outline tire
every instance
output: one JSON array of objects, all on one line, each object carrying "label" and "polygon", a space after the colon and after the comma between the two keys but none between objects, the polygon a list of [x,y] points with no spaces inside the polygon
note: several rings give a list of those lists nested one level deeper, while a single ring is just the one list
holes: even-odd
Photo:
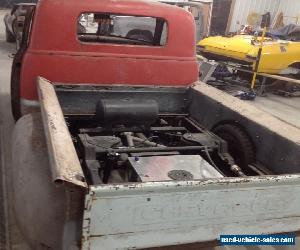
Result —
[{"label": "tire", "polygon": [[228,150],[231,155],[234,159],[236,164],[244,171],[247,172],[248,166],[249,165],[255,162],[255,150],[250,138],[241,128],[235,125],[229,124],[224,124],[226,125],[221,125],[216,127],[213,131],[215,134],[227,142],[228,146]]},{"label": "tire", "polygon": [[17,65],[15,65],[12,70],[11,77],[11,100],[11,104],[12,114],[14,118],[15,122],[16,121],[21,117],[21,112],[20,93],[20,76],[21,66]]},{"label": "tire", "polygon": [[10,43],[12,43],[16,41],[16,39],[14,35],[15,34],[13,34],[9,31],[7,27],[6,28],[6,41]]}]

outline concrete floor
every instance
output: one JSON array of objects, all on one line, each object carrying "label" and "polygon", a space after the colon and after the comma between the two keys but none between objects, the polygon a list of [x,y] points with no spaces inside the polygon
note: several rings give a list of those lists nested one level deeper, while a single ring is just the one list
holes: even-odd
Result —
[{"label": "concrete floor", "polygon": [[[10,75],[12,59],[11,54],[15,52],[15,45],[6,43],[5,40],[5,34],[4,25],[2,21],[4,14],[8,11],[4,10],[0,10],[0,144],[1,148],[0,157],[1,162],[0,175],[0,250],[27,250],[29,249],[24,240],[21,233],[19,231],[14,218],[13,207],[9,199],[12,192],[9,179],[10,173],[9,173],[11,158],[10,149],[11,136],[14,124],[10,109]],[[277,102],[276,98],[272,101],[268,101],[265,99],[259,99],[258,102],[262,108],[269,112],[282,117],[280,118],[289,120],[289,122],[300,126],[300,117],[298,116],[294,117],[293,113],[288,109],[283,109],[283,112],[279,112],[280,109],[274,108],[274,102]],[[299,249],[299,247],[279,247],[275,248],[270,246],[264,247],[258,247],[215,247],[214,250],[221,250],[225,249],[230,250],[272,250],[279,249],[277,250]],[[213,249],[210,247],[204,247],[203,249]],[[295,108],[300,107],[298,104]]]},{"label": "concrete floor", "polygon": [[11,138],[14,122],[11,114],[10,103],[10,75],[12,59],[12,54],[15,53],[15,44],[6,43],[5,38],[5,32],[3,20],[4,14],[8,11],[0,10],[0,125],[1,167],[0,174],[1,181],[0,192],[3,199],[0,209],[0,250],[26,250],[28,249],[15,223],[13,209],[9,199],[12,192],[9,179],[9,172],[11,160],[11,155],[10,151],[11,145]]},{"label": "concrete floor", "polygon": [[267,97],[256,97],[256,99],[253,103],[253,105],[262,110],[271,114],[279,119],[284,121],[296,127],[300,128],[300,97],[282,97],[277,95],[269,94],[268,93]]}]

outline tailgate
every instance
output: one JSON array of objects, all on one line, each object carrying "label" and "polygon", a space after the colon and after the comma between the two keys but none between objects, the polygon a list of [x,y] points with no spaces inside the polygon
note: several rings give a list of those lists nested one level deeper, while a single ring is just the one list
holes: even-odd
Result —
[{"label": "tailgate", "polygon": [[274,233],[296,231],[300,229],[300,194],[300,176],[295,175],[279,176],[240,178],[227,178],[199,181],[134,183],[126,185],[114,185],[92,186],[89,193],[86,197],[86,202],[84,214],[83,237],[83,249],[87,250],[106,249],[133,249],[208,241],[218,239],[220,234],[249,234]]}]

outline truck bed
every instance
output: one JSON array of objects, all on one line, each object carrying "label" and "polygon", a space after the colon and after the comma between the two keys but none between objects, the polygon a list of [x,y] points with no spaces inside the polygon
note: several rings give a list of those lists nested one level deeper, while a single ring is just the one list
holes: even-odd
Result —
[{"label": "truck bed", "polygon": [[[199,82],[189,89],[150,89],[137,88],[139,95],[144,92],[161,100],[164,108],[172,107],[174,112],[182,109],[184,103],[188,104],[188,111],[198,122],[211,129],[220,121],[234,121],[245,127],[253,137],[258,149],[257,156],[259,161],[275,173],[271,175],[240,177],[230,177],[185,181],[168,181],[89,185],[83,181],[81,169],[72,143],[65,143],[72,140],[67,124],[71,122],[70,118],[80,116],[88,120],[98,95],[115,96],[135,94],[134,88],[127,89],[123,87],[97,89],[94,85],[91,92],[87,86],[67,86],[59,85],[40,79],[39,91],[43,92],[40,96],[42,118],[38,114],[25,116],[19,120],[15,127],[13,143],[13,154],[17,156],[13,160],[14,171],[14,187],[17,195],[16,212],[23,215],[18,221],[20,225],[45,237],[45,241],[54,240],[57,233],[61,237],[63,231],[68,230],[75,237],[83,237],[82,249],[97,249],[101,245],[106,249],[145,248],[216,240],[220,234],[241,233],[275,233],[296,231],[300,230],[299,213],[300,199],[298,194],[300,187],[299,164],[299,129],[284,122],[242,101],[205,84]],[[36,204],[38,208],[44,204],[42,213],[33,213]],[[40,222],[33,227],[28,228],[33,217]],[[41,230],[49,221],[57,226]],[[24,210],[24,200],[33,207]],[[46,192],[55,202],[47,202]],[[69,218],[64,218],[65,211],[69,211]],[[62,239],[66,244],[71,239],[67,237]],[[40,195],[32,196],[32,189]],[[39,158],[33,157],[35,152]],[[49,239],[49,231],[53,237]]]},{"label": "truck bed", "polygon": [[[300,227],[299,215],[300,198],[298,194],[300,187],[299,162],[295,156],[298,155],[300,136],[299,129],[283,122],[257,109],[252,106],[204,84],[198,83],[186,93],[189,101],[189,113],[208,128],[212,128],[218,120],[232,120],[246,125],[260,149],[258,153],[258,160],[275,174],[258,176],[216,178],[199,180],[183,181],[166,181],[89,185],[83,212],[82,243],[82,249],[97,249],[101,246],[107,249],[143,248],[211,241],[217,239],[220,234],[228,234],[240,232],[248,234],[274,233],[298,231]],[[66,149],[56,131],[62,131],[61,126],[65,126],[59,105],[49,105],[56,97],[54,89],[50,83],[40,79],[40,97],[45,130],[47,136],[52,176],[62,177],[62,181],[78,185],[78,178],[74,181],[66,176],[58,175],[58,168],[67,168],[68,164],[62,163],[54,152],[62,152]],[[76,88],[56,88],[58,99],[65,95],[69,91],[76,91],[77,97],[89,93],[78,85]],[[72,106],[72,100],[68,99],[68,105],[60,99],[65,114],[69,114],[75,109],[78,114],[78,107]],[[277,145],[282,145],[279,155],[274,154]],[[77,169],[73,174],[69,172],[69,176],[81,176]],[[175,105],[169,105],[173,107],[182,107],[178,98]],[[275,137],[274,146],[266,138]],[[117,90],[104,88],[105,93],[109,90],[112,94]],[[179,95],[184,93],[179,90],[173,91]],[[103,90],[99,89],[100,96]],[[210,110],[214,110],[213,116]]]}]

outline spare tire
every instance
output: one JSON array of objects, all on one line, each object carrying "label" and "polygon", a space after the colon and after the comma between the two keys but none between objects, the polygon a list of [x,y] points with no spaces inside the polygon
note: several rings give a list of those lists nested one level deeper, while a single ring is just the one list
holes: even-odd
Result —
[{"label": "spare tire", "polygon": [[234,159],[236,164],[244,171],[247,173],[248,165],[255,163],[255,149],[252,142],[250,138],[245,131],[238,126],[231,124],[223,124],[225,125],[220,125],[213,129],[213,132],[218,136],[227,142],[228,146],[228,150],[231,155]]}]

